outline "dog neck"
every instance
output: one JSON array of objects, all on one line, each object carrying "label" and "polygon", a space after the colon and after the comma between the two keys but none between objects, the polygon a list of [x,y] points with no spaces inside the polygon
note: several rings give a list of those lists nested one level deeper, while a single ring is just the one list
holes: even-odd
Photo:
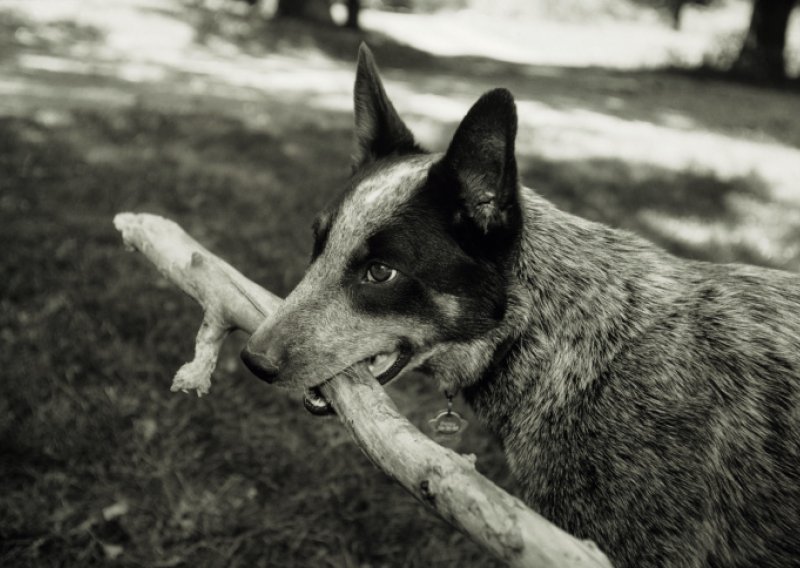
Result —
[{"label": "dog neck", "polygon": [[676,263],[665,262],[665,253],[634,235],[582,219],[561,211],[526,187],[521,190],[523,208],[523,234],[519,244],[519,253],[510,275],[508,313],[491,364],[480,379],[463,390],[465,397],[488,426],[502,437],[508,427],[508,420],[520,404],[564,405],[576,395],[602,379],[603,373],[618,354],[626,349],[661,316],[672,298],[681,292]]}]

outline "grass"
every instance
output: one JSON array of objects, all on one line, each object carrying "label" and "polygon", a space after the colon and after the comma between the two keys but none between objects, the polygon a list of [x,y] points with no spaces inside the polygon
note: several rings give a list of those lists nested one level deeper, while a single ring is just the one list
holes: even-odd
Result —
[{"label": "grass", "polygon": [[[301,277],[310,248],[310,220],[347,176],[351,116],[335,102],[351,81],[352,65],[338,62],[359,36],[325,37],[296,28],[253,48],[261,64],[277,66],[288,57],[294,65],[334,75],[330,88],[316,85],[298,93],[224,82],[187,64],[147,82],[116,75],[132,58],[108,63],[103,32],[63,20],[41,28],[21,15],[2,12],[0,60],[0,190],[0,356],[4,374],[0,386],[0,564],[47,566],[492,566],[496,563],[378,472],[359,451],[336,420],[315,418],[304,411],[298,394],[271,389],[250,376],[237,360],[241,336],[225,347],[211,395],[201,399],[168,392],[172,373],[191,353],[201,310],[161,278],[141,257],[124,252],[110,219],[123,210],[156,212],[177,220],[195,237],[270,290],[285,296]],[[785,268],[798,268],[798,201],[775,193],[792,170],[777,167],[796,155],[800,133],[787,119],[797,105],[782,92],[746,89],[669,73],[547,69],[471,57],[441,59],[376,36],[400,109],[410,109],[411,122],[428,133],[426,142],[440,148],[461,108],[435,106],[435,95],[466,102],[490,84],[507,83],[541,106],[520,105],[524,121],[544,120],[540,130],[521,129],[520,162],[523,179],[565,209],[644,234],[675,253],[711,260],[744,261]],[[693,148],[700,133],[714,132],[711,148],[759,150],[759,170],[740,172],[736,155],[722,163],[711,153],[689,167],[665,148],[630,159],[589,153],[587,117],[603,116],[613,128],[597,136],[627,143],[621,125],[678,137]],[[412,376],[389,388],[394,400],[420,426],[443,401],[433,384]],[[514,491],[499,445],[473,421],[459,449],[477,454],[479,470]],[[664,130],[663,109],[679,114],[688,126]],[[256,64],[240,54],[219,60],[221,67]],[[221,40],[203,14],[204,43]],[[74,66],[78,60],[98,65],[87,72]],[[558,152],[579,147],[590,155],[566,155]],[[338,87],[339,69],[347,82]]]},{"label": "grass", "polygon": [[[305,156],[294,160],[270,148],[271,137],[249,132],[245,124],[212,116],[174,116],[136,109],[122,113],[76,113],[69,128],[47,128],[27,119],[3,119],[0,123],[4,256],[2,294],[3,378],[3,490],[0,521],[4,564],[88,564],[106,561],[123,551],[115,562],[125,565],[355,565],[368,558],[376,565],[395,565],[399,556],[408,566],[486,562],[476,548],[426,512],[368,463],[335,420],[315,419],[304,411],[297,396],[268,389],[240,368],[235,344],[227,347],[212,395],[202,399],[168,394],[169,376],[190,353],[200,310],[162,281],[142,259],[124,252],[110,221],[116,211],[131,209],[155,211],[176,219],[233,262],[250,267],[252,276],[271,289],[284,293],[303,270],[308,222],[326,196],[298,191],[303,184],[322,186],[347,158],[335,149],[315,158],[319,179],[306,175]],[[298,192],[277,195],[256,185],[264,153],[275,160],[275,175]],[[301,129],[283,134],[299,144],[326,133]],[[412,385],[403,395],[409,404],[420,388]],[[102,511],[117,504],[118,517]],[[100,151],[102,159],[86,159]]]}]

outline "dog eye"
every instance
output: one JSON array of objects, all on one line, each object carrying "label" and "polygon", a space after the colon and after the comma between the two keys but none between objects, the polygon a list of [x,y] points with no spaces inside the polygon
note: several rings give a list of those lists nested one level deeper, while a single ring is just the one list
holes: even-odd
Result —
[{"label": "dog eye", "polygon": [[366,274],[366,281],[370,283],[385,283],[394,279],[398,275],[398,271],[385,265],[377,262],[369,265]]}]

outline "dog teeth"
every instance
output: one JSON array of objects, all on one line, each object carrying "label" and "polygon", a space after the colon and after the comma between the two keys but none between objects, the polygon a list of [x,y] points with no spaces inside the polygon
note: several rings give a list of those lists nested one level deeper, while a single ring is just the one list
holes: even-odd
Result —
[{"label": "dog teeth", "polygon": [[399,354],[398,352],[394,352],[390,353],[381,353],[376,355],[369,360],[368,368],[374,377],[378,377],[387,371],[395,363],[398,358]]},{"label": "dog teeth", "polygon": [[305,388],[305,394],[306,400],[314,406],[320,408],[328,405],[328,403],[322,395],[317,387],[311,388]]},{"label": "dog teeth", "polygon": [[303,402],[306,409],[313,414],[319,416],[332,414],[334,411],[332,406],[321,394],[319,387],[313,387],[311,388],[306,388]]}]

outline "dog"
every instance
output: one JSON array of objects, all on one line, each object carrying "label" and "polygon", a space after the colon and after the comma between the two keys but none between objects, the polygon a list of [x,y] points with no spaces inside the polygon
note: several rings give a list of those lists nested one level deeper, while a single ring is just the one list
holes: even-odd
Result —
[{"label": "dog", "polygon": [[486,92],[467,113],[444,153],[428,153],[417,144],[387,95],[370,51],[361,45],[355,84],[355,148],[352,174],[342,198],[315,219],[312,260],[304,277],[279,310],[252,335],[241,356],[249,369],[264,380],[305,389],[309,409],[326,410],[318,385],[359,362],[367,361],[375,378],[383,384],[412,368],[435,376],[443,390],[460,390],[481,421],[500,438],[523,498],[532,508],[577,537],[595,541],[617,567],[800,567],[800,278],[794,274],[742,265],[705,263],[677,258],[635,235],[562,212],[519,182],[515,154],[517,119],[514,99],[506,89]]}]

